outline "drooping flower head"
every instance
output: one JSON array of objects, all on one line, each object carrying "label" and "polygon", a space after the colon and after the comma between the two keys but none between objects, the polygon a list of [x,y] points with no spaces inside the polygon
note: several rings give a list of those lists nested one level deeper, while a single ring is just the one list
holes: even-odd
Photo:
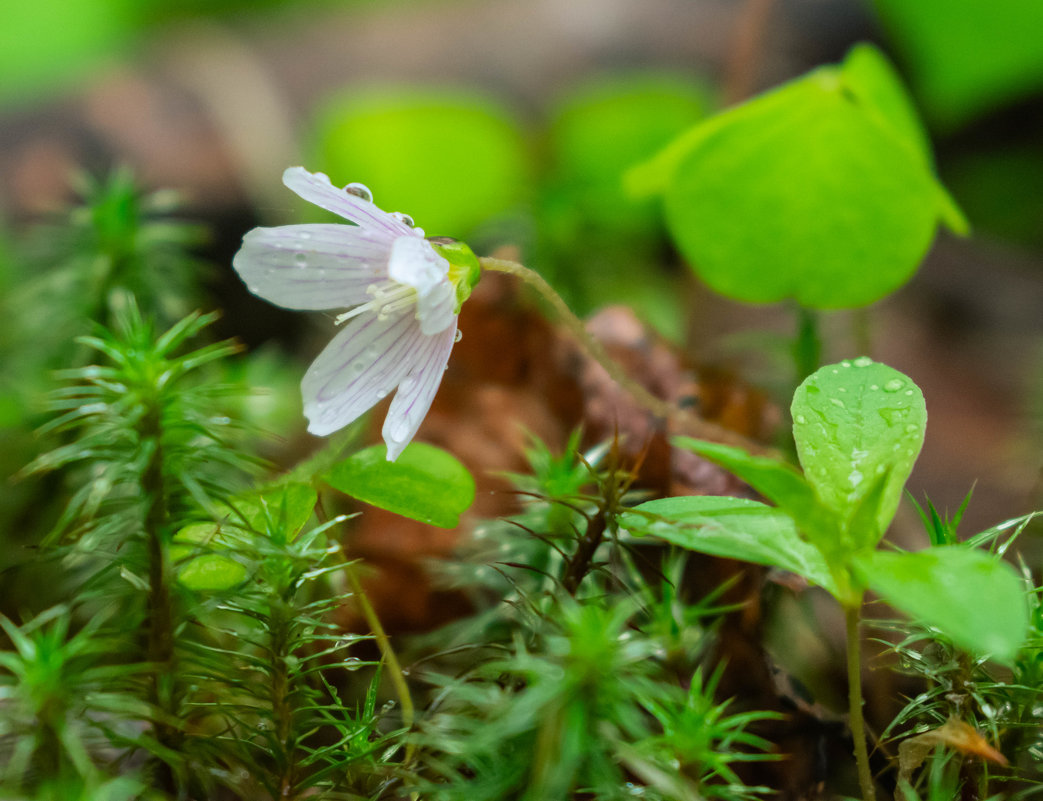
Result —
[{"label": "drooping flower head", "polygon": [[302,224],[250,230],[232,264],[251,292],[280,307],[304,310],[350,309],[336,319],[345,325],[307,370],[302,382],[304,409],[312,433],[324,436],[346,426],[394,390],[394,394],[382,430],[390,460],[395,460],[416,433],[435,396],[457,334],[457,313],[479,278],[480,267],[472,251],[460,242],[424,239],[424,232],[405,214],[384,212],[373,203],[371,192],[359,183],[341,189],[332,186],[327,176],[291,166],[283,175],[285,185],[304,199],[341,216],[353,224]]}]

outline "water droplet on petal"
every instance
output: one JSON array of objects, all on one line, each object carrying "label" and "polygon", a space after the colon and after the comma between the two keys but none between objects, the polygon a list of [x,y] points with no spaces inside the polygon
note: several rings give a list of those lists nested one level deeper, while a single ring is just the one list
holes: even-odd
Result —
[{"label": "water droplet on petal", "polygon": [[413,218],[405,213],[399,212],[392,212],[391,216],[408,226],[412,228],[415,224]]},{"label": "water droplet on petal", "polygon": [[381,389],[377,391],[376,396],[379,399],[383,399],[388,395],[388,391],[385,389]]},{"label": "water droplet on petal", "polygon": [[463,336],[462,331],[458,329],[456,330],[454,337],[454,342],[458,343],[462,340]]},{"label": "water droplet on petal", "polygon": [[354,182],[349,184],[344,187],[345,192],[360,198],[367,202],[373,203],[373,195],[370,189],[361,183]]},{"label": "water droplet on petal", "polygon": [[896,378],[890,380],[884,384],[884,390],[888,392],[895,392],[901,389],[905,386],[905,382],[900,379]]},{"label": "water droplet on petal", "polygon": [[305,241],[310,240],[311,236],[310,232],[303,231],[298,234],[299,239]]},{"label": "water droplet on petal", "polygon": [[306,267],[308,259],[306,253],[300,252],[294,255],[294,260],[295,264],[299,267]]}]

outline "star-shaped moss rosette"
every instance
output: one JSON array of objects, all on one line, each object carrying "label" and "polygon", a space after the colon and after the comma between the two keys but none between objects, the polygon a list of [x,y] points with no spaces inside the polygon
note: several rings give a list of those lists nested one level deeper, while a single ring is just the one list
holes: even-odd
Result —
[{"label": "star-shaped moss rosette", "polygon": [[352,224],[305,224],[256,228],[248,232],[232,264],[251,292],[276,305],[299,310],[350,309],[336,319],[345,325],[309,368],[302,381],[303,408],[312,433],[325,436],[351,423],[394,390],[382,431],[389,461],[394,461],[416,434],[435,396],[457,335],[458,312],[481,274],[478,260],[465,244],[441,238],[428,239],[406,214],[385,212],[374,205],[369,189],[355,182],[342,189],[333,186],[326,175],[291,166],[283,175],[284,184],[304,199],[345,218]]}]

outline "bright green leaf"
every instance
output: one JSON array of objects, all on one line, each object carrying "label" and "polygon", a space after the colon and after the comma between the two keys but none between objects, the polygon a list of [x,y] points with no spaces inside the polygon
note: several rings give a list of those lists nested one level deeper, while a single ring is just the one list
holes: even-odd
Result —
[{"label": "bright green leaf", "polygon": [[962,546],[941,546],[913,553],[878,551],[868,553],[856,559],[855,568],[865,582],[887,602],[919,621],[939,629],[959,646],[972,652],[990,654],[998,661],[1010,664],[1028,632],[1028,610],[1023,583],[1011,567],[990,554]]},{"label": "bright green leaf", "polygon": [[333,487],[357,499],[403,516],[444,528],[458,526],[460,514],[470,507],[475,497],[475,482],[465,467],[449,453],[425,443],[411,443],[394,462],[387,461],[385,445],[372,446],[357,452],[334,467],[323,478]]},{"label": "bright green leaf", "polygon": [[376,203],[385,210],[407,212],[428,234],[461,236],[497,213],[507,210],[526,194],[531,169],[523,138],[510,113],[482,96],[462,91],[442,91],[425,89],[391,88],[354,93],[331,100],[319,116],[316,166],[329,174],[335,184],[361,182],[373,191]]},{"label": "bright green leaf", "polygon": [[222,526],[215,523],[196,523],[184,527],[175,534],[168,554],[174,564],[179,583],[192,590],[203,592],[225,591],[236,587],[246,579],[247,573],[245,566],[230,557],[206,550],[221,546]]},{"label": "bright green leaf", "polygon": [[823,502],[842,519],[849,521],[864,498],[882,481],[873,540],[856,542],[856,546],[873,545],[883,534],[895,514],[902,490],[922,446],[926,424],[926,409],[922,392],[908,377],[890,367],[863,357],[821,368],[803,382],[795,393],[791,409],[797,451],[807,479]]},{"label": "bright green leaf", "polygon": [[728,497],[702,496],[685,496],[651,501],[640,505],[620,516],[619,524],[633,534],[653,536],[694,551],[781,568],[798,574],[837,595],[835,583],[825,559],[819,550],[801,538],[792,519],[782,511],[751,500]]},{"label": "bright green leaf", "polygon": [[838,542],[842,522],[820,503],[811,485],[792,467],[778,460],[752,455],[735,447],[678,436],[673,443],[679,447],[690,450],[723,467],[744,481],[790,516],[802,533],[826,553],[832,553],[843,544]]},{"label": "bright green leaf", "polygon": [[188,561],[178,572],[178,581],[189,589],[202,592],[213,592],[229,590],[241,584],[247,577],[246,567],[233,559],[217,554],[202,554]]},{"label": "bright green leaf", "polygon": [[791,298],[810,308],[854,307],[871,303],[901,286],[912,276],[931,243],[939,217],[960,229],[963,218],[932,173],[924,138],[901,88],[880,57],[858,48],[845,66],[824,68],[699,124],[627,177],[634,192],[663,192],[668,226],[678,246],[704,281],[717,291],[740,301],[765,303]]}]

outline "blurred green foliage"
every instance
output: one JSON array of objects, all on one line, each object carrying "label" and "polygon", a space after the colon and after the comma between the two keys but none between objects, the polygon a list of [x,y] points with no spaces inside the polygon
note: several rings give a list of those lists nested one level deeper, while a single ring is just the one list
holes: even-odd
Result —
[{"label": "blurred green foliage", "polygon": [[942,128],[951,129],[1006,104],[1043,90],[1043,47],[1040,40],[1043,27],[1043,4],[1035,0],[926,0],[872,0],[884,26],[904,56],[919,96],[929,117]]},{"label": "blurred green foliage", "polygon": [[430,235],[466,236],[478,225],[526,199],[531,187],[531,164],[522,132],[510,113],[498,103],[472,92],[433,89],[383,87],[366,89],[329,100],[318,113],[315,125],[315,168],[327,173],[336,185],[359,181],[371,189],[378,205],[385,210],[404,210]]}]

